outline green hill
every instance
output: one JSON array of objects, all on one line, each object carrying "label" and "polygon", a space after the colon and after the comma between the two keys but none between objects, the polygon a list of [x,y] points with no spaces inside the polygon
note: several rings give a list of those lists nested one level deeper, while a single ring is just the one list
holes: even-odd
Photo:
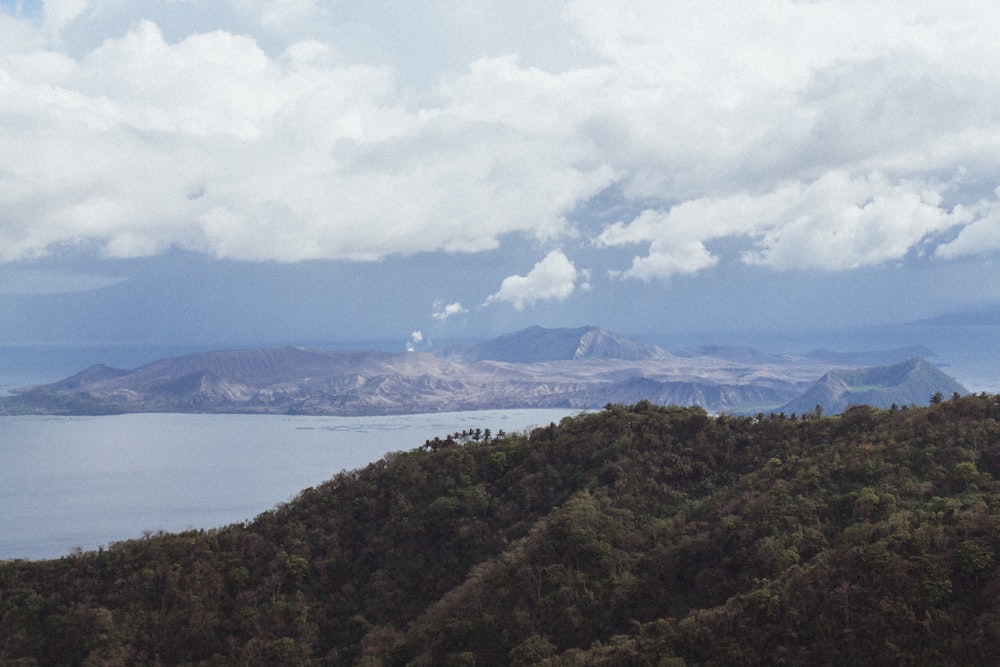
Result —
[{"label": "green hill", "polygon": [[710,417],[700,408],[615,405],[522,435],[470,432],[439,438],[356,471],[344,472],[247,523],[212,530],[157,535],[51,561],[0,563],[0,664],[89,665],[990,665],[1000,662],[1000,483],[1000,398],[983,394],[940,401],[926,407],[879,410],[859,405],[835,417]]}]

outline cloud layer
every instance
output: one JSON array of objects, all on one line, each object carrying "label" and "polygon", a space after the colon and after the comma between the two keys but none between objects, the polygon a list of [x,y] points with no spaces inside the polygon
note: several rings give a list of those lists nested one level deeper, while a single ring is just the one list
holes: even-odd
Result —
[{"label": "cloud layer", "polygon": [[[705,271],[727,260],[779,269],[846,270],[923,256],[939,261],[1000,252],[996,187],[1000,180],[1000,91],[998,15],[989,3],[851,2],[686,3],[574,1],[540,11],[532,3],[489,3],[462,11],[445,2],[350,10],[308,0],[273,2],[230,0],[209,16],[193,2],[156,4],[103,0],[49,0],[39,15],[0,13],[0,262],[15,262],[71,250],[119,258],[153,255],[173,246],[230,259],[288,262],[316,259],[367,260],[429,252],[476,252],[498,248],[510,234],[529,238],[545,257],[525,276],[509,276],[486,303],[508,302],[520,310],[540,300],[566,298],[584,279],[564,250],[635,248],[632,264],[601,267],[615,277],[647,280]],[[580,214],[612,186],[635,215],[594,230],[579,223]],[[712,247],[728,238],[746,247],[730,258]],[[465,310],[456,304],[434,308],[441,321]],[[434,40],[413,44],[419,25],[433,31]],[[521,30],[490,30],[498,21]]]}]

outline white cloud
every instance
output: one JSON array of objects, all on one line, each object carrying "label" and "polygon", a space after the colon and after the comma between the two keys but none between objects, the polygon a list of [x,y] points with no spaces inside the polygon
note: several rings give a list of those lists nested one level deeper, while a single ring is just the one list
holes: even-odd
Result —
[{"label": "white cloud", "polygon": [[[219,32],[194,35],[176,44],[168,43],[154,24],[140,21],[122,38],[109,40],[80,60],[52,63],[51,55],[38,53],[7,66],[0,88],[0,138],[11,150],[0,158],[0,168],[9,175],[0,197],[8,216],[0,228],[0,259],[8,261],[42,255],[63,244],[95,242],[106,255],[124,257],[158,252],[172,245],[239,259],[291,261],[321,258],[370,260],[390,255],[440,250],[472,252],[497,247],[501,234],[522,233],[546,240],[567,232],[566,213],[612,180],[604,164],[574,164],[572,147],[556,136],[438,109],[412,110],[395,100],[391,72],[381,68],[339,64],[329,48],[315,42],[297,44],[274,59],[248,37]],[[191,199],[192,184],[202,196]]]},{"label": "white cloud", "polygon": [[625,271],[610,271],[611,277],[647,280],[657,278],[668,278],[672,275],[694,273],[715,265],[719,259],[709,252],[703,242],[719,235],[727,235],[733,231],[732,219],[726,216],[716,219],[714,226],[709,218],[713,213],[703,200],[683,203],[668,212],[652,210],[645,211],[629,223],[619,222],[606,228],[596,240],[597,246],[608,247],[650,243],[647,256],[634,258],[631,268]]},{"label": "white cloud", "polygon": [[455,302],[446,305],[441,301],[434,301],[433,308],[432,318],[442,321],[446,320],[452,316],[466,313],[467,311],[461,304],[460,302]]},{"label": "white cloud", "polygon": [[[937,247],[935,252],[937,256],[947,259],[953,259],[965,256],[986,255],[1000,252],[1000,204],[995,200],[991,202],[981,202],[973,209],[977,218],[962,228],[954,239]],[[1000,197],[1000,187],[996,193]]]},{"label": "white cloud", "polygon": [[523,276],[517,275],[509,276],[502,281],[499,291],[488,297],[483,306],[501,302],[511,303],[517,311],[541,301],[553,299],[562,300],[568,297],[575,291],[577,281],[583,276],[561,250],[553,250],[533,267],[529,273]]},{"label": "white cloud", "polygon": [[60,32],[71,23],[92,7],[92,2],[88,0],[42,0],[43,8],[43,22],[46,32],[53,38],[57,40]]},{"label": "white cloud", "polygon": [[305,22],[325,18],[328,14],[316,0],[229,0],[229,2],[238,12],[263,26],[282,31],[303,27]]},{"label": "white cloud", "polygon": [[649,254],[635,259],[630,269],[612,273],[617,276],[642,279],[667,278],[674,274],[694,273],[714,266],[720,259],[709,251],[704,243],[726,237],[746,237],[754,240],[755,248],[743,254],[743,262],[782,270],[803,269],[844,270],[902,259],[930,236],[967,223],[972,216],[960,205],[950,210],[942,206],[942,186],[916,181],[893,183],[879,173],[853,178],[843,172],[830,172],[811,183],[789,182],[761,195],[744,194],[687,201],[667,211],[647,210],[630,223],[619,222],[606,228],[596,241],[599,246],[621,246],[649,242]]},{"label": "white cloud", "polygon": [[29,22],[4,13],[2,6],[0,6],[0,56],[19,53],[36,51],[44,47],[45,41],[42,35]]},{"label": "white cloud", "polygon": [[956,258],[975,246],[993,253],[991,217],[974,211],[979,195],[966,194],[952,179],[964,168],[979,182],[1000,180],[1000,73],[990,65],[1000,59],[1000,17],[987,2],[817,2],[717,3],[579,0],[542,10],[530,2],[488,3],[471,8],[450,3],[335,6],[310,0],[229,0],[210,11],[197,2],[141,3],[130,0],[47,0],[41,18],[0,17],[0,262],[18,261],[77,247],[116,257],[150,255],[175,246],[227,258],[290,262],[321,258],[363,260],[434,251],[475,252],[499,247],[506,235],[530,236],[555,246],[580,237],[573,211],[613,184],[632,207],[649,211],[599,232],[597,248],[649,244],[618,277],[649,279],[701,272],[726,259],[713,252],[712,240],[744,237],[752,247],[741,260],[778,269],[813,267],[838,270],[900,260],[944,230],[969,225],[933,256]]},{"label": "white cloud", "polygon": [[794,184],[776,191],[766,198],[769,210],[755,222],[756,231],[760,236],[756,250],[744,254],[744,262],[782,269],[809,268],[841,270],[873,265],[902,259],[928,236],[965,223],[970,219],[968,213],[960,207],[949,210],[942,206],[941,186],[919,182],[890,183],[878,173],[862,178],[850,178],[846,174],[831,172],[810,185]]}]

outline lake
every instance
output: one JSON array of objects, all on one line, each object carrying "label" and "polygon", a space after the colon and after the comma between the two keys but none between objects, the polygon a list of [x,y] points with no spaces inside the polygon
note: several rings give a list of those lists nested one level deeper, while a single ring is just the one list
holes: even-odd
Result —
[{"label": "lake", "polygon": [[333,417],[240,415],[143,414],[93,417],[0,416],[0,560],[16,558],[43,559],[63,556],[78,547],[89,551],[116,541],[141,537],[145,531],[178,531],[195,528],[211,528],[247,520],[295,496],[302,489],[319,484],[343,470],[360,468],[389,452],[417,448],[427,439],[471,428],[513,432],[558,421],[572,411],[564,410],[501,410],[378,417]]},{"label": "lake", "polygon": [[[562,419],[566,410],[495,411],[361,418],[156,414],[103,417],[0,417],[0,559],[59,557],[78,546],[89,550],[108,543],[141,536],[144,531],[209,528],[249,519],[346,469],[359,468],[391,451],[410,450],[431,438],[470,428],[513,431]],[[1000,326],[907,325],[849,332],[766,334],[699,334],[659,341],[667,350],[710,342],[753,346],[770,352],[802,352],[821,347],[836,350],[888,349],[913,344],[926,345],[936,353],[931,359],[972,391],[1000,392]],[[22,345],[0,347],[0,394],[20,386],[57,381],[97,362],[130,369],[155,359],[214,348],[127,346]]]}]

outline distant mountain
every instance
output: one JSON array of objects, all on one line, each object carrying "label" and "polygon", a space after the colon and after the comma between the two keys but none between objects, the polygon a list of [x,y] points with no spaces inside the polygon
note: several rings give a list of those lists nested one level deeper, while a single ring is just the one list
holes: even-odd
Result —
[{"label": "distant mountain", "polygon": [[868,365],[889,365],[917,357],[933,357],[935,352],[924,346],[909,346],[887,350],[865,351],[854,351],[840,352],[822,349],[809,351],[805,356],[818,361],[831,362],[838,364],[855,364],[859,366]]},{"label": "distant mountain", "polygon": [[781,410],[790,413],[802,413],[814,410],[818,404],[826,413],[840,413],[848,406],[854,404],[866,404],[875,407],[889,407],[893,404],[902,405],[924,405],[936,392],[948,397],[955,393],[962,395],[969,393],[964,387],[925,359],[918,357],[894,365],[851,370],[834,370],[827,373],[815,384],[799,397],[782,406]]},{"label": "distant mountain", "polygon": [[[583,403],[598,405],[610,403],[627,404],[645,400],[661,405],[694,406],[713,406],[717,410],[735,410],[746,413],[775,406],[796,392],[792,387],[774,387],[758,384],[717,383],[705,380],[687,380],[659,381],[644,377],[638,377],[600,387],[598,396],[589,397],[584,395]],[[731,406],[726,409],[719,406]]]},{"label": "distant mountain", "polygon": [[850,403],[866,402],[875,405],[922,403],[932,394],[966,390],[923,359],[901,366],[850,371],[839,360],[764,354],[742,348],[700,347],[676,356],[596,327],[553,329],[534,327],[475,345],[454,347],[437,356],[425,352],[329,351],[294,347],[206,352],[158,360],[129,371],[98,364],[57,383],[15,390],[13,397],[0,397],[0,414],[104,414],[146,412],[192,412],[341,415],[397,414],[508,408],[598,408],[610,403],[631,403],[646,399],[658,404],[697,405],[714,412],[746,413],[813,410],[817,403],[832,414]]},{"label": "distant mountain", "polygon": [[675,356],[688,358],[701,357],[709,357],[742,363],[756,363],[773,362],[782,360],[782,356],[763,352],[749,347],[717,345],[702,345],[688,347],[672,352]]},{"label": "distant mountain", "polygon": [[96,383],[126,375],[131,371],[121,369],[113,368],[103,364],[96,364],[70,377],[48,386],[55,390],[73,390]]},{"label": "distant mountain", "polygon": [[[213,412],[351,414],[393,413],[432,410],[436,396],[448,400],[463,387],[458,380],[438,382],[434,379],[462,377],[455,364],[424,353],[395,354],[373,351],[333,352],[290,347],[267,349],[214,351],[158,360],[127,372],[98,365],[57,383],[17,390],[14,397],[0,401],[0,412],[33,412],[63,414],[96,414],[142,412]],[[424,397],[418,406],[410,403],[405,397],[416,394]]]},{"label": "distant mountain", "polygon": [[520,331],[504,335],[482,343],[447,348],[441,353],[444,357],[465,363],[488,360],[516,363],[529,363],[589,359],[617,359],[634,361],[665,358],[667,354],[658,347],[637,342],[597,327],[563,328],[551,329],[535,326]]},{"label": "distant mountain", "polygon": [[971,326],[995,326],[1000,325],[1000,303],[989,307],[972,310],[949,313],[911,323],[918,325],[948,325]]}]

